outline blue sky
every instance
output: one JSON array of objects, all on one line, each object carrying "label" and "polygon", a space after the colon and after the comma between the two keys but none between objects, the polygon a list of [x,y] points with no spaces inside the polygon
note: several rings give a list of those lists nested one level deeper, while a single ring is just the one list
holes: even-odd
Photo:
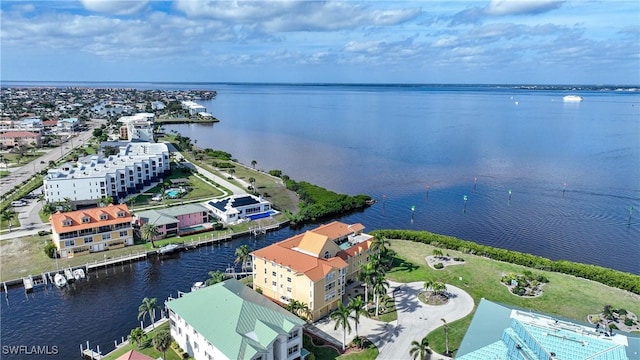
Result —
[{"label": "blue sky", "polygon": [[372,83],[609,84],[640,85],[640,1],[595,1],[517,0],[460,1],[298,1],[294,0],[264,1],[216,1],[194,0],[156,1],[98,0],[66,1],[19,1],[3,0],[0,4],[1,79],[8,80],[54,81],[305,82]]}]

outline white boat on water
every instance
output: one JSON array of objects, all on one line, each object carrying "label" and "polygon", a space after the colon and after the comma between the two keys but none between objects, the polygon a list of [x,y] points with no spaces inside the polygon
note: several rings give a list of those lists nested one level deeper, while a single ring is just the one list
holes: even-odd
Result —
[{"label": "white boat on water", "polygon": [[56,273],[54,276],[54,282],[57,287],[61,288],[67,285],[67,281],[65,277],[65,276],[59,273]]},{"label": "white boat on water", "polygon": [[204,282],[197,282],[192,285],[191,290],[192,292],[203,288],[207,286],[206,285]]},{"label": "white boat on water", "polygon": [[85,273],[83,269],[79,268],[74,270],[73,271],[73,275],[75,279],[76,280],[80,280],[85,278]]},{"label": "white boat on water", "polygon": [[583,101],[583,97],[576,95],[567,95],[563,97],[563,101],[566,102],[579,102]]},{"label": "white boat on water", "polygon": [[66,278],[67,283],[69,283],[75,281],[75,278],[71,270],[69,269],[65,269],[64,271],[64,275]]},{"label": "white boat on water", "polygon": [[169,244],[159,248],[157,252],[160,254],[163,254],[172,252],[180,248],[180,245],[176,244]]}]

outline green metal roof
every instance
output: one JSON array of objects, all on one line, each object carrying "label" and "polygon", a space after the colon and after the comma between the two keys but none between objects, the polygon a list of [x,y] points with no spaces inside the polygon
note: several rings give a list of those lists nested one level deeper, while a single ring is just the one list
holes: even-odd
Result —
[{"label": "green metal roof", "polygon": [[180,298],[167,302],[167,306],[183,319],[214,346],[228,357],[234,359],[251,359],[258,353],[266,353],[268,347],[276,338],[280,334],[287,334],[297,326],[303,326],[305,322],[233,278],[225,281],[184,295]]},{"label": "green metal roof", "polygon": [[138,212],[136,214],[139,218],[143,219],[145,223],[149,223],[157,225],[165,225],[179,222],[175,217],[182,215],[208,211],[206,208],[198,204],[188,204],[159,209],[154,209]]}]

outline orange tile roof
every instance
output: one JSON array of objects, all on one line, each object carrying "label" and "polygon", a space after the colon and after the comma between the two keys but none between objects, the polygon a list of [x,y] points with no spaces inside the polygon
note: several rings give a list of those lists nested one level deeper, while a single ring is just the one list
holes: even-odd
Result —
[{"label": "orange tile roof", "polygon": [[[367,241],[350,248],[345,251],[338,252],[336,257],[328,259],[319,258],[317,255],[319,251],[324,245],[326,241],[330,241],[364,229],[361,224],[348,225],[340,222],[333,222],[297,235],[253,252],[254,256],[259,259],[263,259],[277,263],[283,266],[288,267],[299,273],[303,273],[313,281],[317,281],[323,278],[333,269],[339,269],[347,266],[346,260],[348,256],[352,256],[361,251],[366,250],[369,246],[369,242]],[[295,250],[292,248],[299,248],[307,253]],[[313,252],[316,256],[308,255]]]},{"label": "orange tile roof", "polygon": [[130,350],[116,359],[117,360],[154,360],[154,359],[146,355],[141,353],[134,350]]},{"label": "orange tile roof", "polygon": [[[111,204],[107,206],[62,213],[59,212],[51,215],[49,221],[54,232],[59,233],[63,233],[93,228],[101,226],[112,225],[127,222],[131,222],[133,218],[129,211],[128,207],[124,204],[120,205],[115,205]],[[67,219],[72,221],[70,226],[63,226],[62,222]],[[100,220],[100,215],[104,213],[108,215],[108,220]],[[86,216],[90,218],[89,223],[82,223],[82,218]],[[123,211],[126,216],[118,218],[116,214],[120,211]]]},{"label": "orange tile roof", "polygon": [[0,138],[16,138],[33,137],[37,137],[40,135],[37,133],[25,131],[10,131],[12,132],[8,132],[1,134],[0,133]]}]

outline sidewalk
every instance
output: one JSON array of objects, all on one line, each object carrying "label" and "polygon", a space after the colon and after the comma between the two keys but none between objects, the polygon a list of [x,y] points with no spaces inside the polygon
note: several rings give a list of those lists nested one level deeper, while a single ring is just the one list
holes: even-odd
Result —
[{"label": "sidewalk", "polygon": [[[424,282],[416,282],[405,284],[390,281],[389,294],[394,296],[397,312],[397,320],[389,323],[378,321],[361,316],[358,328],[359,335],[366,337],[376,345],[379,351],[378,360],[388,359],[392,360],[400,358],[409,358],[409,351],[413,340],[419,341],[429,333],[443,325],[442,317],[449,323],[462,318],[471,313],[474,308],[474,302],[470,295],[463,290],[447,283],[447,290],[451,295],[447,304],[436,306],[424,304],[418,300],[418,295],[423,288]],[[334,330],[335,322],[326,317],[314,323],[312,329],[314,333],[331,342],[342,346],[343,332],[342,327]],[[352,330],[351,334],[347,334],[347,343],[351,342],[355,336],[355,325],[350,318]],[[451,359],[441,355],[433,353],[431,359]]]}]

